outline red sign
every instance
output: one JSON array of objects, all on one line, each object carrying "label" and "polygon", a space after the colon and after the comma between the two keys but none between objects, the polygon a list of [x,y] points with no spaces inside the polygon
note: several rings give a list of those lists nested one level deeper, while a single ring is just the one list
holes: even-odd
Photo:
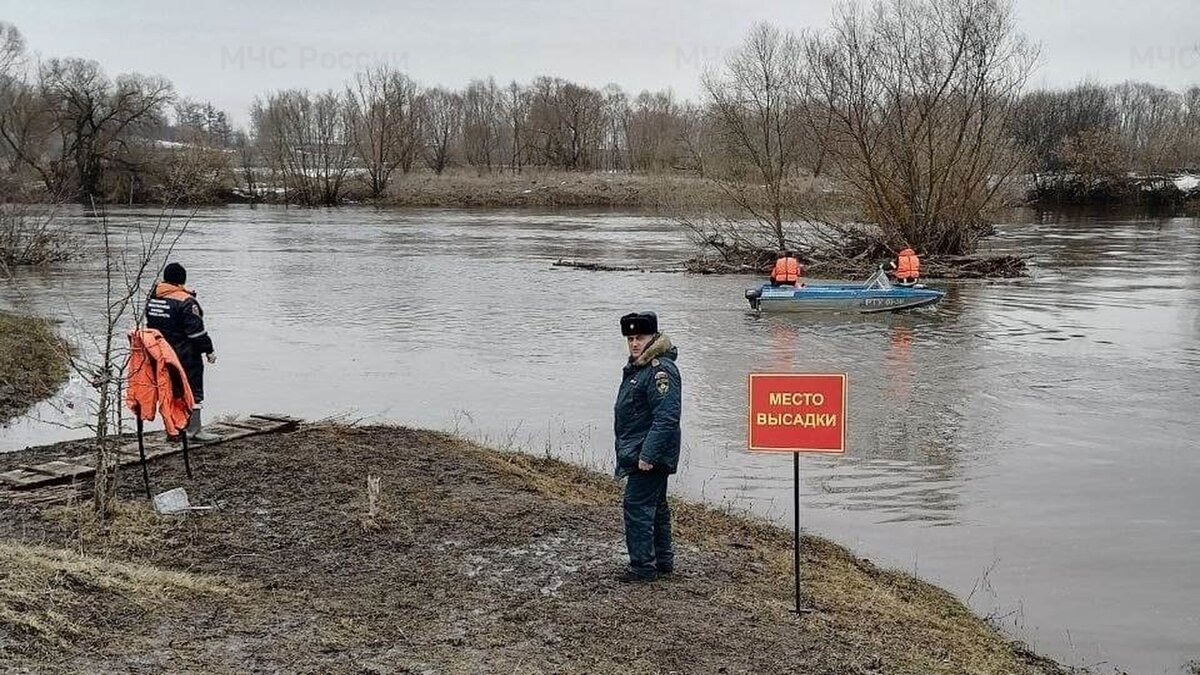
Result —
[{"label": "red sign", "polygon": [[749,449],[753,451],[774,452],[806,452],[843,453],[845,449],[845,374],[751,373],[749,377]]}]

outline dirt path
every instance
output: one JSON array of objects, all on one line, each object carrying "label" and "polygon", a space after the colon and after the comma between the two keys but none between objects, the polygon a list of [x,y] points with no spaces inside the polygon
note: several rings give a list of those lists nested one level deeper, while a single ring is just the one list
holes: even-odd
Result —
[{"label": "dirt path", "polygon": [[[197,479],[187,482],[178,461],[156,464],[151,478],[160,489],[183,483],[196,503],[217,505],[218,512],[186,517],[154,517],[138,499],[138,477],[127,472],[121,514],[112,525],[98,529],[79,507],[36,508],[11,502],[0,492],[0,656],[19,672],[570,672],[1065,673],[1022,654],[944,592],[904,575],[885,573],[820,539],[805,539],[805,583],[819,612],[799,619],[791,615],[790,534],[684,502],[676,505],[680,572],[652,585],[624,586],[612,579],[624,562],[618,491],[612,480],[558,462],[489,451],[442,434],[399,428],[319,427],[287,435],[255,437],[203,450],[193,459]],[[367,519],[367,475],[381,478],[380,514]]]}]

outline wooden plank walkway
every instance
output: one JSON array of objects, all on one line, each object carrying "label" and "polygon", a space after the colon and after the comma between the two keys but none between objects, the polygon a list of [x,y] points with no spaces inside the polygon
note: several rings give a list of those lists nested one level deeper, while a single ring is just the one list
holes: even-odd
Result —
[{"label": "wooden plank walkway", "polygon": [[[75,480],[91,476],[95,471],[94,454],[88,453],[31,465],[22,465],[15,469],[0,474],[0,483],[18,490],[26,490]],[[205,431],[219,435],[221,440],[205,443],[189,441],[189,452],[205,447],[257,435],[292,431],[303,421],[299,418],[273,413],[261,413],[205,426]],[[182,453],[182,443],[168,442],[163,430],[144,434],[144,445],[147,461]],[[122,445],[116,450],[119,466],[136,465],[141,463],[137,442],[133,440]]]}]

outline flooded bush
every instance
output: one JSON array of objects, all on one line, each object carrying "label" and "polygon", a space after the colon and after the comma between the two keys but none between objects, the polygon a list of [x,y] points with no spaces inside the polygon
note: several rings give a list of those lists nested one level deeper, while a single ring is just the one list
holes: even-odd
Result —
[{"label": "flooded bush", "polygon": [[0,272],[5,272],[19,266],[40,266],[71,259],[76,251],[70,233],[56,223],[55,208],[12,204],[0,205]]},{"label": "flooded bush", "polygon": [[1165,175],[1088,177],[1069,173],[1040,175],[1029,184],[1026,197],[1029,202],[1046,205],[1109,205],[1128,204],[1159,208],[1175,208],[1200,200],[1200,191],[1185,188],[1187,184],[1174,177]]}]

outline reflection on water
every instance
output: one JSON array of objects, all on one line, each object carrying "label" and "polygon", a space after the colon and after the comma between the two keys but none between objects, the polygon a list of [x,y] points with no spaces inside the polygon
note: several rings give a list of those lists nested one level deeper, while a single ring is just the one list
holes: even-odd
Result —
[{"label": "reflection on water", "polygon": [[[741,291],[757,279],[646,273],[588,273],[549,266],[557,258],[579,258],[666,269],[689,255],[687,240],[669,226],[639,215],[572,213],[257,209],[231,208],[200,212],[178,253],[201,295],[221,359],[210,372],[210,414],[271,409],[312,418],[337,414],[468,431],[497,443],[552,450],[573,461],[604,465],[611,461],[611,406],[624,356],[615,318],[633,309],[656,309],[678,346],[684,381],[684,457],[678,484],[686,493],[748,509],[790,525],[791,459],[745,453],[745,383],[748,370],[848,373],[849,452],[843,457],[802,458],[803,525],[843,541],[869,557],[918,573],[966,597],[989,567],[990,591],[970,600],[979,612],[1017,613],[1010,629],[1049,654],[1073,663],[1109,661],[1135,672],[1163,672],[1200,655],[1200,581],[1194,571],[1200,548],[1196,412],[1200,399],[1200,227],[1188,219],[1095,219],[1042,216],[1000,227],[995,248],[1033,256],[1033,278],[1014,281],[943,284],[948,294],[935,310],[892,316],[825,315],[757,316],[747,312]],[[0,289],[0,301],[63,318],[73,336],[92,330],[101,298],[95,257],[81,267],[28,276]],[[24,420],[0,432],[0,450],[62,438],[61,428]],[[114,215],[118,228],[152,215],[136,211]],[[75,382],[64,396],[80,400],[86,390]],[[80,221],[78,229],[95,234],[95,223]],[[65,421],[44,405],[37,414]]]}]

